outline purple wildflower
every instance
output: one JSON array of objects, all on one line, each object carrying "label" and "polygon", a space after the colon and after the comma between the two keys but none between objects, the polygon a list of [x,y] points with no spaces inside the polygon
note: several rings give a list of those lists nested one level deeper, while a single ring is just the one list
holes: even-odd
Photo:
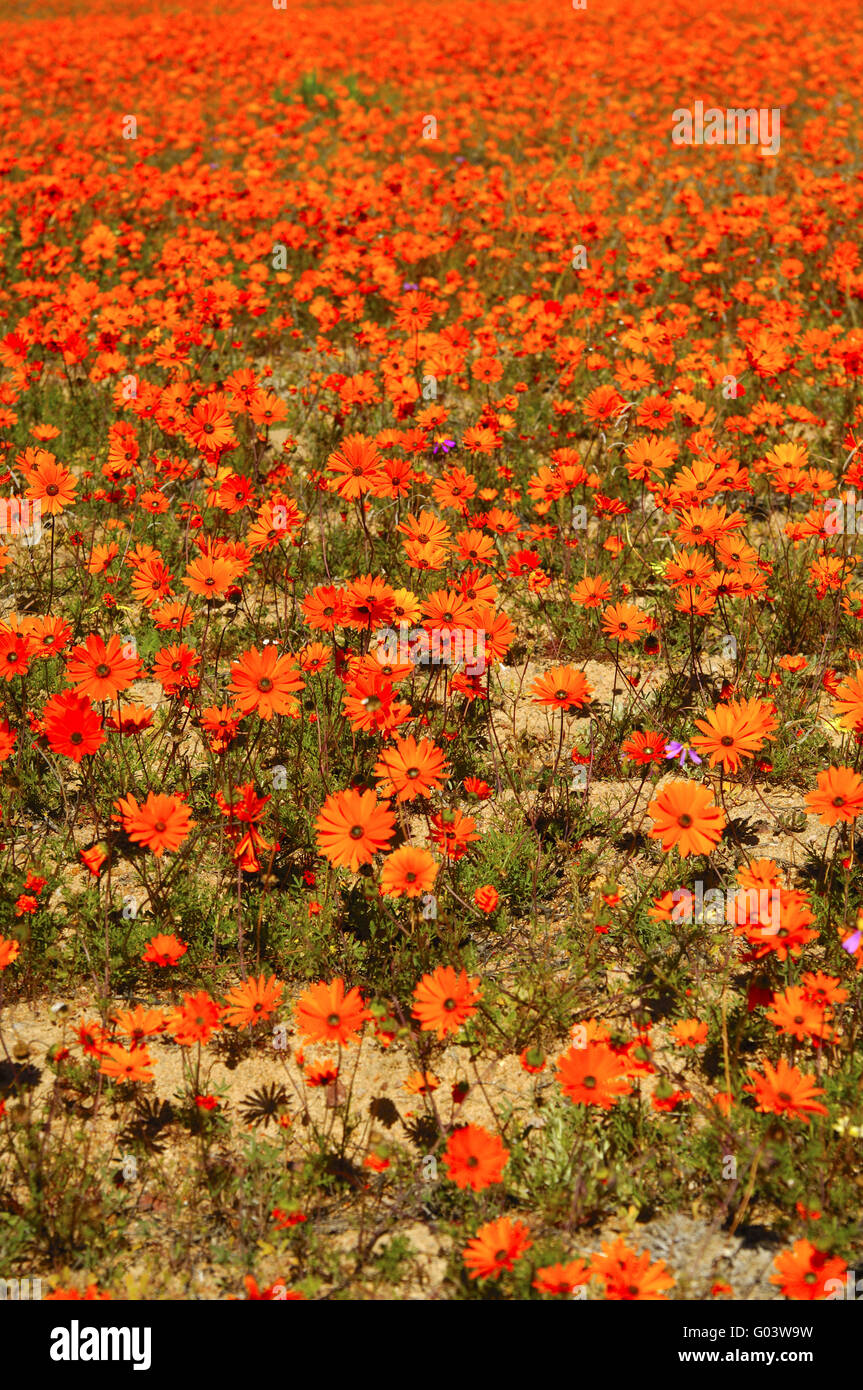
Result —
[{"label": "purple wildflower", "polygon": [[664,758],[679,758],[679,765],[683,769],[687,756],[695,765],[700,765],[703,759],[691,749],[688,744],[681,743],[677,741],[670,741],[667,745]]}]

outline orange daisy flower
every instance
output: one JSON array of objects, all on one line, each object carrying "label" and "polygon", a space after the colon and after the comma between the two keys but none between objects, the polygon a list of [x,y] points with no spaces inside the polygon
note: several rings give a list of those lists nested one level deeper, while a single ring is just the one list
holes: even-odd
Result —
[{"label": "orange daisy flower", "polygon": [[601,577],[586,577],[575,585],[570,595],[573,601],[580,606],[591,608],[600,608],[610,594],[611,588],[607,580]]},{"label": "orange daisy flower", "polygon": [[208,734],[211,748],[215,753],[226,750],[238,734],[240,717],[237,711],[229,706],[209,706],[201,711],[200,722],[202,729]]},{"label": "orange daisy flower", "polygon": [[651,619],[635,606],[627,602],[622,602],[608,607],[603,614],[601,622],[603,632],[612,640],[623,642],[634,642],[651,626]]},{"label": "orange daisy flower", "polygon": [[111,818],[119,821],[130,840],[148,848],[159,858],[167,850],[174,853],[182,844],[195,824],[187,807],[178,797],[150,792],[143,805],[139,805],[135,797],[131,794],[114,802],[119,812]]},{"label": "orange daisy flower", "polygon": [[417,898],[432,889],[439,867],[431,854],[425,849],[403,845],[385,857],[381,872],[380,891],[383,896]]},{"label": "orange daisy flower", "polygon": [[386,475],[383,470],[383,460],[374,441],[361,434],[353,434],[344,438],[338,449],[329,455],[326,467],[339,478],[335,489],[341,497],[350,501],[357,500],[367,492],[377,493],[386,486]]},{"label": "orange daisy flower", "polygon": [[108,1038],[108,1034],[100,1022],[82,1019],[75,1029],[76,1035],[85,1055],[100,1057],[104,1050]]},{"label": "orange daisy flower", "polygon": [[851,822],[863,812],[863,780],[851,767],[843,766],[830,768],[817,774],[817,790],[807,794],[805,799],[810,812],[818,815],[821,823],[831,827],[839,822]]},{"label": "orange daisy flower", "polygon": [[592,1272],[605,1282],[605,1299],[612,1301],[664,1301],[666,1290],[674,1286],[675,1281],[668,1271],[663,1260],[652,1265],[649,1251],[636,1252],[628,1248],[620,1236],[612,1242],[602,1242],[602,1254],[594,1255],[591,1262]]},{"label": "orange daisy flower", "polygon": [[563,665],[553,668],[543,675],[535,679],[531,688],[535,703],[561,709],[579,709],[590,701],[594,692],[584,674],[569,666]]},{"label": "orange daisy flower", "polygon": [[233,987],[225,996],[224,1021],[231,1026],[238,1027],[250,1026],[270,1016],[275,1009],[284,991],[284,985],[274,976],[267,980],[263,972],[258,979],[251,978],[241,985]]},{"label": "orange daisy flower", "polygon": [[[792,1249],[781,1252],[774,1261],[774,1272],[770,1277],[770,1283],[780,1286],[784,1298],[800,1301],[813,1301],[827,1298],[829,1281],[838,1281],[843,1293],[847,1268],[845,1261],[836,1256],[830,1256],[814,1247],[808,1239],[800,1239],[794,1242]],[[835,1284],[829,1291],[833,1293],[838,1292]]]},{"label": "orange daisy flower", "polygon": [[804,973],[801,979],[801,984],[805,997],[822,1008],[845,1001],[848,997],[848,991],[840,987],[840,982],[837,977],[829,976],[820,971]]},{"label": "orange daisy flower", "polygon": [[33,640],[30,637],[14,631],[0,633],[0,675],[9,682],[16,676],[26,674],[30,662],[35,655]]},{"label": "orange daisy flower", "polygon": [[449,1137],[442,1161],[447,1170],[448,1177],[461,1189],[469,1188],[475,1191],[481,1191],[492,1184],[501,1182],[504,1168],[508,1160],[509,1153],[498,1136],[493,1135],[480,1125],[468,1124],[454,1131]]},{"label": "orange daisy flower", "polygon": [[487,1223],[479,1228],[476,1236],[469,1241],[463,1253],[463,1259],[472,1279],[485,1279],[499,1276],[502,1272],[512,1270],[515,1263],[532,1245],[527,1228],[520,1221],[511,1222],[506,1216]]},{"label": "orange daisy flower", "polygon": [[113,700],[141,675],[141,664],[136,656],[124,656],[120,637],[114,635],[110,637],[107,644],[96,634],[89,634],[84,645],[73,648],[67,660],[67,675],[70,681],[78,687],[79,693],[95,701]]},{"label": "orange daisy flower", "polygon": [[456,860],[463,857],[469,845],[480,838],[476,828],[476,820],[472,817],[463,815],[458,809],[449,808],[431,817],[430,836],[445,855]]},{"label": "orange daisy flower", "polygon": [[150,608],[169,594],[173,576],[160,557],[152,557],[143,561],[135,570],[130,581],[132,592],[136,600]]},{"label": "orange daisy flower", "polygon": [[832,1029],[826,1020],[827,1014],[825,1007],[806,995],[804,988],[800,986],[790,986],[782,993],[775,993],[770,1006],[765,1015],[780,1032],[793,1037],[798,1041],[804,1041],[809,1037],[823,1039],[830,1036]]},{"label": "orange daisy flower", "polygon": [[431,792],[442,788],[444,780],[451,770],[441,750],[431,740],[423,739],[418,742],[412,735],[404,738],[396,736],[395,747],[384,750],[374,769],[380,794],[387,797],[394,796],[401,802],[420,796],[429,796]]},{"label": "orange daisy flower", "polygon": [[305,683],[295,668],[291,657],[277,655],[275,645],[268,645],[260,652],[255,646],[232,664],[230,690],[237,706],[245,715],[254,712],[268,722],[275,714],[295,716],[300,708],[292,693],[305,688]]},{"label": "orange daisy flower", "polygon": [[138,733],[152,726],[155,711],[149,707],[130,702],[120,704],[117,712],[110,714],[107,721],[109,728],[124,734]]},{"label": "orange daisy flower", "polygon": [[419,1095],[432,1094],[440,1085],[440,1078],[430,1071],[417,1071],[409,1075],[403,1083],[403,1087],[410,1094]]},{"label": "orange daisy flower", "polygon": [[139,1047],[145,1037],[152,1036],[164,1031],[170,1016],[159,1008],[148,1009],[143,1005],[139,1005],[133,1010],[120,1010],[113,1018],[116,1033],[120,1036],[130,1038],[133,1049]]},{"label": "orange daisy flower", "polygon": [[156,934],[149,941],[141,958],[145,963],[151,963],[163,967],[174,965],[188,949],[187,945],[174,935]]},{"label": "orange daisy flower", "polygon": [[204,990],[183,995],[183,1003],[170,1018],[167,1030],[181,1046],[190,1046],[196,1043],[206,1043],[214,1031],[219,1031],[222,1025],[220,1021],[222,1009]]},{"label": "orange daisy flower", "polygon": [[556,1079],[564,1093],[576,1104],[593,1105],[605,1109],[611,1109],[621,1097],[631,1093],[631,1084],[626,1074],[626,1062],[603,1043],[588,1043],[587,1047],[579,1048],[572,1046],[557,1059]]},{"label": "orange daisy flower", "polygon": [[500,901],[500,896],[494,885],[488,884],[479,887],[474,891],[473,900],[477,907],[485,914],[490,914],[496,910]]},{"label": "orange daisy flower", "polygon": [[324,670],[331,662],[332,654],[330,648],[319,642],[314,642],[306,645],[299,653],[299,661],[302,670],[310,674],[317,674]]},{"label": "orange daisy flower", "polygon": [[396,698],[396,692],[391,681],[382,674],[361,673],[349,682],[342,709],[354,732],[377,732],[389,734],[411,717],[411,705]]},{"label": "orange daisy flower", "polygon": [[222,396],[216,394],[208,400],[202,400],[194,408],[185,425],[185,431],[190,441],[203,453],[215,453],[221,451],[234,442],[233,423]]},{"label": "orange daisy flower", "polygon": [[478,977],[469,977],[463,968],[458,975],[451,966],[442,966],[423,976],[413,993],[415,1004],[412,1015],[419,1021],[422,1031],[436,1031],[439,1042],[459,1030],[464,1022],[478,1011],[476,1005],[480,997]]},{"label": "orange daisy flower", "polygon": [[346,995],[343,979],[337,978],[330,982],[320,982],[310,987],[298,1000],[295,1007],[295,1020],[297,1028],[303,1037],[312,1042],[336,1042],[342,1045],[350,1045],[362,1030],[363,1023],[371,1017],[370,1012],[366,1009],[359,988],[351,988]]},{"label": "orange daisy flower", "polygon": [[586,1284],[591,1276],[591,1266],[580,1259],[564,1264],[556,1264],[539,1268],[531,1285],[542,1293],[554,1296],[571,1296],[575,1289]]},{"label": "orange daisy flower", "polygon": [[283,1280],[276,1280],[272,1285],[261,1289],[252,1275],[245,1275],[244,1280],[248,1300],[261,1301],[305,1301],[305,1295],[300,1292],[289,1289]]},{"label": "orange daisy flower", "polygon": [[109,1043],[104,1047],[100,1072],[118,1081],[127,1082],[151,1082],[154,1078],[154,1073],[149,1069],[152,1065],[152,1059],[146,1049],[135,1047],[128,1051],[118,1044]]},{"label": "orange daisy flower", "polygon": [[[158,607],[152,607],[151,616],[158,630],[162,631],[171,630],[180,632],[194,621],[195,615],[187,603],[181,600],[173,600]],[[134,578],[131,584],[134,590],[135,584]]]},{"label": "orange daisy flower", "polygon": [[24,619],[24,631],[34,645],[33,656],[43,656],[52,655],[62,650],[71,635],[71,627],[63,618],[49,616]]},{"label": "orange daisy flower", "polygon": [[195,668],[201,664],[201,658],[194,649],[189,647],[184,643],[177,643],[161,649],[155,654],[152,677],[162,685],[166,695],[177,695],[183,689],[195,689],[199,683],[199,677]]},{"label": "orange daisy flower", "polygon": [[69,690],[64,690],[47,701],[43,709],[43,729],[52,751],[72,759],[78,764],[84,756],[94,754],[105,741],[102,721],[93,709],[88,699]]},{"label": "orange daisy flower", "polygon": [[374,791],[359,792],[355,788],[329,795],[315,823],[319,850],[335,867],[347,867],[355,871],[362,865],[371,862],[376,854],[387,849],[395,829],[395,816],[388,806],[378,801]]},{"label": "orange daisy flower", "polygon": [[42,450],[38,451],[41,456],[34,469],[27,471],[28,485],[25,496],[40,501],[42,513],[46,515],[57,515],[74,502],[77,483],[70,470],[57,463],[52,454]]},{"label": "orange daisy flower", "polygon": [[15,961],[20,952],[20,944],[17,940],[4,938],[0,935],[0,970],[5,969]]},{"label": "orange daisy flower", "polygon": [[754,1094],[756,1098],[756,1109],[762,1113],[786,1114],[803,1119],[805,1123],[809,1123],[809,1114],[828,1115],[828,1109],[813,1097],[823,1094],[823,1089],[814,1085],[815,1074],[805,1074],[789,1064],[785,1059],[780,1059],[775,1069],[765,1059],[763,1075],[752,1069],[748,1071],[754,1082],[743,1087],[744,1091]]},{"label": "orange daisy flower", "polygon": [[652,730],[635,732],[626,740],[622,743],[621,748],[625,758],[635,761],[641,765],[646,766],[652,763],[661,763],[665,756],[667,747],[665,739],[659,734]]},{"label": "orange daisy flower", "polygon": [[843,728],[859,730],[863,729],[863,670],[858,670],[838,685],[833,705],[833,710],[838,722]]},{"label": "orange daisy flower", "polygon": [[227,559],[208,555],[201,555],[188,566],[182,582],[190,591],[208,599],[221,598],[235,581],[237,576],[237,566]]},{"label": "orange daisy flower", "polygon": [[672,1039],[679,1046],[696,1048],[706,1042],[708,1034],[708,1023],[693,1019],[685,1019],[674,1024],[670,1031]]},{"label": "orange daisy flower", "polygon": [[682,856],[711,853],[720,838],[726,823],[725,812],[713,803],[711,789],[700,784],[681,780],[668,783],[648,806],[648,813],[655,823],[649,832],[650,836],[661,840],[663,850],[667,851],[676,846]]},{"label": "orange daisy flower", "polygon": [[99,1290],[98,1285],[94,1284],[88,1284],[83,1292],[74,1287],[55,1287],[52,1292],[44,1296],[45,1301],[111,1301],[112,1295],[108,1292]]},{"label": "orange daisy flower", "polygon": [[765,738],[772,739],[776,723],[772,706],[755,698],[717,706],[703,719],[696,719],[695,724],[703,733],[692,738],[692,746],[709,756],[709,766],[714,767],[719,763],[729,772],[738,772],[741,758],[751,758],[762,746]]},{"label": "orange daisy flower", "polygon": [[330,632],[336,627],[341,625],[345,614],[345,596],[344,591],[333,586],[319,586],[302,600],[302,608],[305,622],[315,630]]}]

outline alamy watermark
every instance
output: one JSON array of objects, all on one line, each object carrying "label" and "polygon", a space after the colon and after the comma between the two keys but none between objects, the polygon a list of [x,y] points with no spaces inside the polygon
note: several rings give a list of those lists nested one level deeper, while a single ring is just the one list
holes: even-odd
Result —
[{"label": "alamy watermark", "polygon": [[671,919],[676,922],[716,925],[731,923],[759,927],[763,936],[776,936],[781,927],[781,894],[778,888],[729,888],[724,891],[718,888],[705,889],[703,881],[697,880],[693,889],[679,888],[672,892],[673,905]]},{"label": "alamy watermark", "polygon": [[406,662],[421,666],[436,666],[463,667],[467,676],[483,675],[486,668],[485,630],[461,627],[437,627],[430,631],[401,622],[397,628],[383,627],[375,633],[374,651],[380,661],[393,665]]},{"label": "alamy watermark", "polygon": [[81,1326],[79,1320],[73,1318],[69,1326],[57,1326],[51,1330],[50,1359],[55,1362],[82,1361],[118,1361],[131,1362],[133,1371],[149,1370],[152,1359],[152,1329],[148,1327],[112,1326]]},{"label": "alamy watermark", "polygon": [[825,1281],[824,1289],[826,1301],[863,1301],[863,1278],[857,1279],[856,1270],[848,1269],[844,1279],[836,1278]]},{"label": "alamy watermark", "polygon": [[27,1278],[0,1278],[0,1301],[26,1301],[42,1299],[42,1278],[35,1278],[31,1280]]},{"label": "alamy watermark", "polygon": [[28,547],[39,543],[42,533],[42,504],[40,499],[12,497],[0,499],[0,536],[10,535],[20,538]]},{"label": "alamy watermark", "polygon": [[679,108],[672,113],[672,143],[676,145],[695,145],[747,144],[760,146],[762,154],[776,155],[779,151],[781,131],[781,108],[709,108],[705,111],[703,101],[696,101],[693,109]]},{"label": "alamy watermark", "polygon": [[824,519],[823,530],[825,535],[863,535],[863,498],[858,499],[855,491],[852,489],[840,497],[827,499],[824,504]]}]

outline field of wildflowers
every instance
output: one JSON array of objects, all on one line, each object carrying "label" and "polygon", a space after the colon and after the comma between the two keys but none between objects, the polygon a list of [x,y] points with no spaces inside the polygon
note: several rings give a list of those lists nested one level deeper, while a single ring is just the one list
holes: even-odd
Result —
[{"label": "field of wildflowers", "polygon": [[295,0],[48,0],[3,8],[0,144],[0,1281],[40,1280],[43,1299],[824,1300],[844,1297],[862,1266],[863,867],[855,826],[863,811],[863,260],[861,256],[863,12],[852,2],[650,6],[639,0],[352,0],[338,5]]}]

